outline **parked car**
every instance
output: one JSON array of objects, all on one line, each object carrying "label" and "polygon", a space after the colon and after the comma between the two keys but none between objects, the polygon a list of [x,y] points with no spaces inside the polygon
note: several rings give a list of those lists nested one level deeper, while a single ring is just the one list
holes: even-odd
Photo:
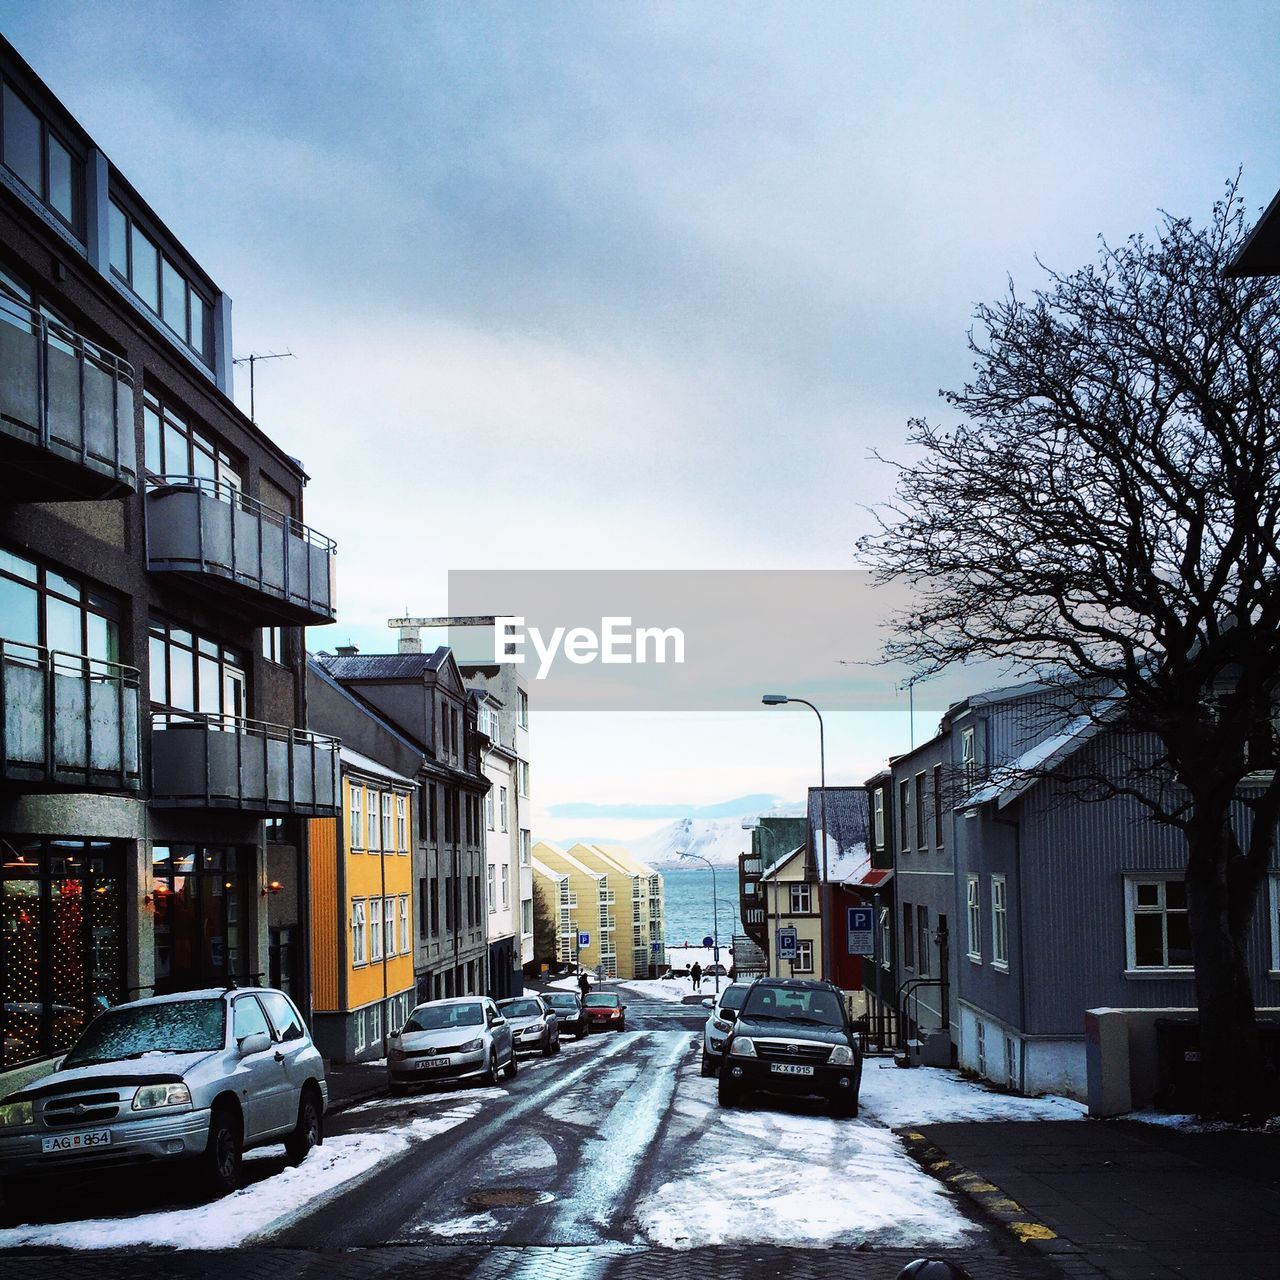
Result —
[{"label": "parked car", "polygon": [[720,963],[716,963],[706,967],[702,972],[703,978],[728,977],[728,972],[727,967]]},{"label": "parked car", "polygon": [[726,1043],[719,1078],[719,1104],[733,1107],[754,1092],[824,1096],[838,1115],[857,1116],[862,1064],[858,1037],[847,1012],[842,993],[832,983],[809,980],[763,978],[752,983]]},{"label": "parked car", "polygon": [[498,1008],[509,1024],[516,1050],[540,1050],[544,1057],[559,1052],[559,1027],[556,1013],[538,996],[525,996],[498,1001]]},{"label": "parked car", "polygon": [[701,1075],[705,1077],[714,1076],[718,1073],[725,1044],[751,985],[750,983],[734,983],[723,988],[717,998],[703,999],[702,1006],[710,1011],[704,1027],[701,1060]]},{"label": "parked car", "polygon": [[491,998],[468,996],[421,1003],[412,1010],[403,1027],[390,1037],[388,1055],[389,1086],[392,1093],[402,1093],[412,1085],[479,1078],[496,1087],[502,1071],[510,1079],[518,1070],[511,1028]]},{"label": "parked car", "polygon": [[579,1040],[588,1034],[588,1023],[581,999],[577,994],[566,991],[555,991],[544,994],[543,999],[555,1012],[561,1033],[570,1032]]},{"label": "parked car", "polygon": [[584,1006],[589,1028],[601,1027],[622,1032],[625,1028],[625,1007],[621,1002],[620,996],[615,992],[591,992],[585,997]]},{"label": "parked car", "polygon": [[223,1195],[239,1186],[243,1150],[283,1140],[290,1157],[299,1162],[322,1141],[327,1092],[324,1063],[291,999],[281,991],[212,989],[148,998],[113,1007],[94,1018],[56,1069],[0,1101],[0,1174],[8,1207],[19,1210],[49,1193],[39,1188],[46,1177],[159,1161],[197,1160],[206,1186]]}]

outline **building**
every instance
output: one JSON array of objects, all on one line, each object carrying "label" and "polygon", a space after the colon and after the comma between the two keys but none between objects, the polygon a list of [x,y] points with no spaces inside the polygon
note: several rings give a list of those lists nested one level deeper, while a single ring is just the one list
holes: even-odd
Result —
[{"label": "building", "polygon": [[418,1000],[484,993],[489,989],[483,805],[490,786],[482,766],[476,704],[465,687],[452,651],[442,646],[431,654],[413,653],[362,655],[348,646],[334,655],[319,655],[318,661],[334,680],[409,741],[417,752],[418,811],[413,859],[417,923],[414,963]]},{"label": "building", "polygon": [[332,678],[314,658],[308,662],[308,702],[312,722],[341,737],[342,806],[339,815],[310,822],[313,1033],[317,1045],[330,1060],[344,1062],[385,1057],[387,1036],[402,1024],[416,1001],[414,857],[422,751]]},{"label": "building", "polygon": [[[533,848],[533,859],[553,875],[565,877],[559,884],[557,935],[561,951],[570,950],[572,962],[586,969],[602,968],[607,976],[617,977],[617,962],[611,892],[607,874],[580,861],[577,857],[545,842],[537,842]],[[584,946],[579,943],[579,935],[587,935],[588,941]]]},{"label": "building", "polygon": [[[619,895],[630,910],[623,906],[621,915],[630,920],[630,937],[620,946],[615,946],[617,956],[617,978],[655,978],[660,967],[665,965],[665,919],[663,879],[653,868],[642,862],[622,845],[579,842],[568,851],[585,865],[608,876],[612,903],[617,908]],[[607,918],[614,920],[614,930],[619,913],[615,910]]]},{"label": "building", "polygon": [[802,817],[782,817],[771,816],[759,818],[751,828],[751,850],[739,855],[739,913],[749,940],[764,954],[766,967],[772,953],[765,894],[760,885],[761,876],[780,859],[800,847],[806,838],[806,819]]},{"label": "building", "polygon": [[309,1011],[307,821],[339,810],[337,743],[307,730],[303,626],[334,621],[334,543],[302,523],[305,470],[232,403],[231,305],[228,296],[8,43],[0,40],[4,127],[0,145],[0,725],[0,926],[6,941],[0,965],[0,1090],[47,1068],[97,1010],[127,997],[233,981],[275,981]]},{"label": "building", "polygon": [[488,747],[483,749],[484,771],[491,784],[486,803],[486,873],[489,879],[491,993],[497,998],[522,993],[524,969],[533,963],[533,891],[529,741],[529,701],[524,679],[512,664],[463,664],[459,670],[477,702],[480,732],[488,737]]},{"label": "building", "polygon": [[[535,919],[535,940],[534,963],[539,970],[544,964],[549,970],[562,965],[573,965],[575,958],[576,921],[574,917],[573,897],[567,873],[554,871],[536,857],[532,857],[531,862]],[[545,934],[536,922],[539,914],[544,914],[549,927]]]}]

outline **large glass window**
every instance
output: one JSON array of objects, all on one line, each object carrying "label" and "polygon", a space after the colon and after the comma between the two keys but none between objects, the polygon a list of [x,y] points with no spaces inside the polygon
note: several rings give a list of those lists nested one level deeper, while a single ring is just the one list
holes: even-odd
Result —
[{"label": "large glass window", "polygon": [[231,847],[186,845],[153,845],[152,860],[156,992],[183,990],[237,978],[247,978],[246,961],[240,945],[241,907],[246,897],[246,866],[251,853]]},{"label": "large glass window", "polygon": [[3,90],[2,108],[3,114],[2,144],[4,165],[46,205],[70,226],[78,231],[82,164],[50,128],[12,87],[6,83]]},{"label": "large glass window", "polygon": [[997,967],[1008,967],[1007,917],[1007,883],[1004,874],[993,874],[991,878],[992,910],[992,964]]},{"label": "large glass window", "polygon": [[9,552],[0,549],[0,639],[22,646],[40,646],[57,651],[112,662],[119,662],[119,627],[120,607],[114,599],[56,571]]},{"label": "large glass window", "polygon": [[1127,878],[1126,883],[1128,938],[1128,969],[1133,970],[1158,969],[1191,969],[1193,960],[1188,917],[1186,885],[1182,878],[1153,876]]},{"label": "large glass window", "polygon": [[239,718],[245,716],[247,708],[245,662],[240,654],[216,641],[154,618],[150,628],[150,698],[153,708]]},{"label": "large glass window", "polygon": [[0,839],[0,984],[5,996],[0,1008],[0,1068],[68,1050],[93,1015],[124,999],[124,857],[122,845],[109,841],[16,839]]},{"label": "large glass window", "polygon": [[239,492],[242,488],[240,463],[208,434],[192,426],[188,417],[150,391],[144,394],[144,449],[146,470],[151,477],[183,478],[188,477],[216,481],[230,491]]}]

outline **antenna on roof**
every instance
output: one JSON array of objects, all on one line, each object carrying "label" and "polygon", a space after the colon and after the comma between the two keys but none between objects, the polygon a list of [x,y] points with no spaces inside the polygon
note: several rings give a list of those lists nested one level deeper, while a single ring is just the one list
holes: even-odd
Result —
[{"label": "antenna on roof", "polygon": [[282,353],[250,353],[249,355],[233,359],[233,365],[248,365],[250,376],[250,420],[256,424],[255,405],[255,365],[256,361],[287,358],[296,358],[290,350]]}]

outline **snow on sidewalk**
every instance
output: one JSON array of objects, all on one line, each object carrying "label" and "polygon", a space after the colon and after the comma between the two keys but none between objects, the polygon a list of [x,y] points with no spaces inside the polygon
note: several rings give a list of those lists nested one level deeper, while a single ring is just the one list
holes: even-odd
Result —
[{"label": "snow on sidewalk", "polygon": [[694,992],[690,979],[677,980],[636,980],[622,981],[616,984],[636,995],[667,1002],[681,1002],[690,995],[700,994],[706,997],[714,997],[714,989],[704,983],[705,990],[700,993]]}]

